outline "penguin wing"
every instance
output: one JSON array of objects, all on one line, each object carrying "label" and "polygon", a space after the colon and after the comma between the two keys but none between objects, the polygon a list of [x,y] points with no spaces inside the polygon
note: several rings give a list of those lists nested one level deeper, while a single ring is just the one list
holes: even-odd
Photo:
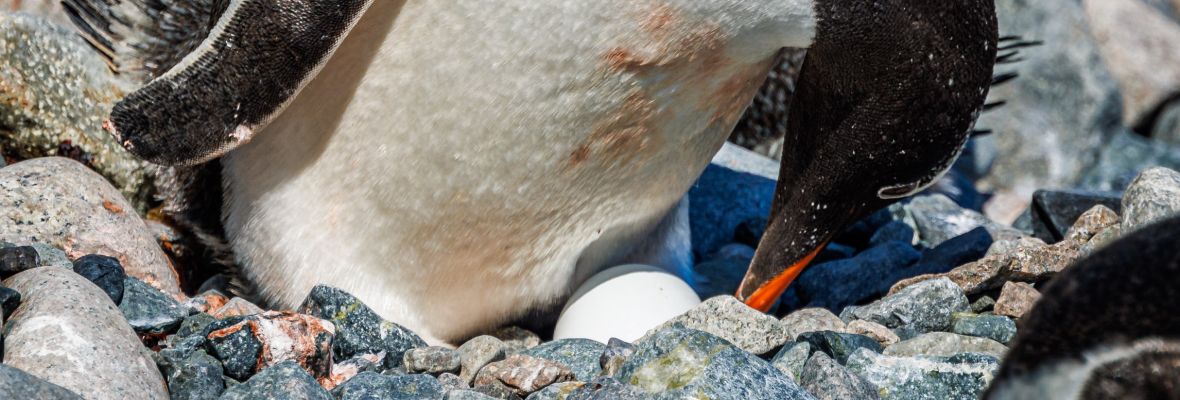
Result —
[{"label": "penguin wing", "polygon": [[127,149],[147,161],[167,165],[194,165],[213,159],[246,142],[274,118],[319,71],[374,0],[63,0],[87,39],[110,58],[116,70],[149,82],[116,104],[104,126]]}]

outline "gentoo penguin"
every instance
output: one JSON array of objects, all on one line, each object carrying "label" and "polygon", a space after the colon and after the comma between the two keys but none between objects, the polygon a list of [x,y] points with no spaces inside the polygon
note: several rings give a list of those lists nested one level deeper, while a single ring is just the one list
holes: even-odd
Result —
[{"label": "gentoo penguin", "polygon": [[[682,197],[733,128],[783,47],[810,48],[790,117],[784,160],[769,229],[738,295],[752,306],[765,310],[841,225],[932,184],[953,163],[982,107],[991,82],[997,39],[993,0],[642,0],[471,0],[459,2],[417,0],[229,0],[205,39],[172,65],[164,71],[116,105],[104,127],[133,153],[159,164],[190,165],[220,158],[225,188],[223,219],[235,256],[266,302],[294,307],[316,283],[348,289],[384,316],[437,341],[457,340],[513,318],[529,308],[560,302],[578,283],[605,267],[639,260],[682,272],[688,268],[683,246],[653,245],[644,239],[682,236]],[[164,35],[142,38],[127,31],[176,32],[176,21],[200,20],[192,11],[221,8],[214,1],[65,0],[90,40],[117,60],[128,54],[184,49]],[[136,18],[171,13],[184,18]]]},{"label": "gentoo penguin", "polygon": [[987,399],[1180,399],[1180,291],[1180,217],[1173,217],[1130,234],[1066,269],[1046,285],[1038,302],[1020,322],[1019,332],[987,394]]}]

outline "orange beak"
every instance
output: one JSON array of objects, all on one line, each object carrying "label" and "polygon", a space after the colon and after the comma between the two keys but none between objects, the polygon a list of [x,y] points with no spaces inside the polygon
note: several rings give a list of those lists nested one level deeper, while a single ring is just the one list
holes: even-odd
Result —
[{"label": "orange beak", "polygon": [[[822,250],[826,245],[821,245],[800,260],[785,269],[778,275],[755,290],[744,302],[750,307],[765,312],[769,311],[771,307],[781,296],[789,286]],[[738,288],[738,297],[740,298],[742,289]]]}]

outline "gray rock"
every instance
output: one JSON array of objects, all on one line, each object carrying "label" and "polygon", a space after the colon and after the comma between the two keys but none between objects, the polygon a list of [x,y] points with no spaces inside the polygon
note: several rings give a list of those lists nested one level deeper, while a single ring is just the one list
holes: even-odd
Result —
[{"label": "gray rock", "polygon": [[990,339],[956,334],[945,332],[933,332],[900,342],[886,348],[883,354],[891,356],[909,357],[916,356],[943,356],[947,357],[962,353],[976,353],[992,355],[997,358],[1002,358],[1007,351],[1007,347],[1000,343]]},{"label": "gray rock", "polygon": [[812,352],[812,348],[808,342],[789,342],[772,358],[771,365],[799,383],[801,373],[805,364],[809,358]]},{"label": "gray rock", "polygon": [[231,317],[249,316],[265,312],[262,308],[243,298],[239,297],[235,297],[223,305],[211,311],[212,315],[219,319],[223,319]]},{"label": "gray rock", "polygon": [[397,400],[444,399],[444,389],[441,383],[431,376],[418,374],[413,375],[391,376],[383,375],[371,372],[363,372],[333,390],[332,395],[341,400]]},{"label": "gray rock", "polygon": [[[1120,85],[1124,107],[1124,121],[1129,126],[1140,126],[1151,121],[1150,119],[1163,103],[1175,97],[1180,91],[1180,68],[1162,67],[1180,65],[1180,54],[1172,50],[1180,47],[1180,25],[1174,19],[1140,1],[1120,1],[1082,0],[1088,21],[1106,65]],[[1126,29],[1132,25],[1136,29]]]},{"label": "gray rock", "polygon": [[866,336],[876,341],[883,346],[889,346],[900,341],[898,335],[882,325],[874,322],[863,320],[854,320],[848,324],[847,329],[848,333]]},{"label": "gray rock", "polygon": [[921,243],[928,247],[935,247],[944,242],[964,234],[976,228],[981,227],[985,228],[994,240],[1003,240],[1016,239],[1023,236],[1018,230],[995,223],[980,213],[960,207],[951,199],[943,195],[917,196],[904,207],[913,217],[917,227]]},{"label": "gray rock", "polygon": [[582,385],[572,390],[565,400],[643,400],[650,398],[647,394],[638,388],[624,383],[612,377],[601,377]]},{"label": "gray rock", "polygon": [[764,354],[777,348],[790,339],[786,329],[776,318],[751,308],[732,296],[727,295],[710,298],[691,310],[648,332],[640,341],[674,325],[679,325],[685,328],[703,331],[727,340],[743,350],[753,354]]},{"label": "gray rock", "polygon": [[300,307],[300,313],[314,316],[326,320],[334,325],[336,334],[332,346],[333,353],[336,359],[347,359],[359,354],[376,354],[383,351],[387,354],[385,364],[388,369],[402,364],[404,354],[407,350],[420,347],[426,347],[426,343],[418,335],[406,328],[384,320],[358,299],[342,290],[322,285],[316,285]]},{"label": "gray rock", "polygon": [[133,89],[118,81],[111,72],[101,55],[90,47],[70,24],[56,26],[38,17],[16,14],[0,14],[0,81],[5,81],[4,100],[0,105],[0,152],[20,160],[63,154],[63,143],[112,182],[121,196],[131,200],[135,207],[127,207],[134,214],[135,210],[145,211],[153,193],[153,166],[124,150],[113,137],[102,130],[102,124],[113,104]]},{"label": "gray rock", "polygon": [[1018,319],[1031,310],[1040,297],[1040,293],[1029,284],[1018,282],[1009,282],[1004,285],[995,307],[995,314],[1006,316]]},{"label": "gray rock", "polygon": [[316,317],[288,312],[271,312],[223,321],[233,324],[213,331],[207,335],[213,355],[223,361],[227,374],[237,379],[241,379],[256,371],[293,359],[318,380],[330,379],[332,363],[331,345],[334,335],[334,327],[329,323]]},{"label": "gray rock", "polygon": [[502,360],[505,358],[505,345],[501,340],[491,336],[485,335],[481,335],[469,340],[457,349],[461,359],[461,371],[460,376],[469,386],[474,379],[476,374],[482,367],[491,362]]},{"label": "gray rock", "polygon": [[222,362],[226,376],[240,381],[244,381],[253,375],[263,352],[263,344],[250,324],[241,323],[241,319],[230,319],[212,324],[208,343],[209,353]]},{"label": "gray rock", "polygon": [[700,255],[709,255],[714,253],[722,246],[733,241],[735,229],[741,223],[753,218],[764,218],[769,214],[779,168],[777,162],[729,143],[726,143],[690,190],[688,196],[690,204],[689,211],[693,251]]},{"label": "gray rock", "polygon": [[1131,232],[1139,228],[1168,217],[1180,213],[1180,173],[1166,168],[1152,168],[1142,172],[1131,184],[1124,195],[1123,202],[1123,211],[1122,232]]},{"label": "gray rock", "polygon": [[1090,167],[1081,183],[1081,187],[1092,190],[1113,191],[1123,191],[1139,173],[1150,167],[1167,167],[1175,170],[1180,168],[1180,149],[1159,140],[1149,139],[1132,132],[1128,129],[1122,129],[1111,138],[1108,144],[1104,146],[1099,160]]},{"label": "gray rock", "polygon": [[995,304],[995,300],[991,297],[987,296],[982,296],[975,301],[971,303],[969,307],[971,313],[979,314],[984,312],[989,311],[993,308]]},{"label": "gray rock", "polygon": [[529,395],[525,400],[566,400],[570,399],[572,393],[578,389],[586,385],[586,382],[578,381],[569,381],[567,382],[555,383]]},{"label": "gray rock", "polygon": [[513,394],[523,397],[552,384],[573,380],[573,374],[569,368],[563,364],[550,360],[519,354],[510,356],[504,360],[491,363],[483,367],[477,374],[473,384],[475,388],[503,386],[509,389]]},{"label": "gray rock", "polygon": [[461,364],[460,355],[457,351],[448,348],[436,346],[412,349],[405,352],[403,356],[403,363],[408,373],[419,373],[438,374],[446,372],[459,372]]},{"label": "gray rock", "polygon": [[1000,315],[977,315],[964,313],[962,314],[956,314],[952,325],[951,332],[962,335],[972,336],[990,339],[1003,344],[1007,344],[1015,337],[1017,330],[1015,322],[1010,318]]},{"label": "gray rock", "polygon": [[40,262],[39,267],[56,267],[72,269],[73,263],[65,252],[58,248],[41,243],[33,243],[29,245],[38,251]]},{"label": "gray rock", "polygon": [[546,343],[523,352],[520,354],[555,361],[565,365],[571,369],[575,379],[585,382],[592,380],[599,375],[602,369],[599,363],[599,359],[606,349],[606,345],[589,339],[564,339]]},{"label": "gray rock", "polygon": [[968,301],[961,288],[950,280],[945,278],[939,278],[914,285],[901,290],[897,293],[865,306],[852,309],[851,313],[853,317],[878,323],[890,328],[909,326],[923,332],[944,330],[950,327],[953,313],[967,311]]},{"label": "gray rock", "polygon": [[124,289],[123,300],[119,305],[120,310],[127,321],[136,332],[143,334],[155,334],[175,332],[184,319],[192,314],[194,310],[159,291],[138,279],[128,277],[123,280]]},{"label": "gray rock", "polygon": [[693,265],[695,283],[693,287],[701,298],[709,298],[727,295],[731,295],[736,292],[750,264],[751,258],[733,257],[716,257]]},{"label": "gray rock", "polygon": [[4,283],[23,294],[23,302],[7,322],[4,349],[4,363],[61,386],[89,399],[168,399],[164,381],[146,349],[106,294],[88,281],[69,270],[54,268],[38,268],[15,275]]},{"label": "gray rock", "polygon": [[810,332],[800,335],[799,341],[808,343],[814,351],[823,352],[837,361],[843,364],[852,353],[861,348],[866,348],[876,352],[881,352],[883,349],[881,345],[871,338],[861,335],[828,331],[820,331],[818,332]]},{"label": "gray rock", "polygon": [[1047,245],[1038,239],[1023,238],[1017,242],[1003,241],[997,242],[986,257],[975,262],[968,263],[943,274],[923,275],[897,282],[891,289],[890,293],[896,293],[917,283],[946,278],[958,285],[966,294],[974,295],[998,288],[1010,281],[1038,282],[1049,279],[1073,263],[1081,254],[1081,246],[1071,241],[1064,241],[1051,245]]},{"label": "gray rock", "polygon": [[796,340],[800,334],[808,332],[823,331],[830,331],[843,332],[846,328],[846,323],[826,308],[806,308],[793,312],[782,318],[781,323],[787,331],[788,339],[792,340]]},{"label": "gray rock", "polygon": [[459,376],[449,372],[437,375],[437,379],[444,389],[444,392],[448,392],[456,390],[461,390],[470,389],[470,386]]},{"label": "gray rock", "polygon": [[605,376],[615,376],[624,363],[634,354],[636,349],[634,345],[616,338],[611,338],[599,358],[599,365],[602,371],[601,374]]},{"label": "gray rock", "polygon": [[224,372],[221,363],[201,349],[194,351],[162,351],[155,353],[153,357],[168,384],[168,389],[173,400],[197,400],[218,398],[225,390]]},{"label": "gray rock", "polygon": [[99,255],[88,255],[75,260],[73,268],[74,272],[89,280],[109,295],[114,303],[121,304],[124,295],[126,274],[121,264],[115,258]]},{"label": "gray rock", "polygon": [[288,399],[311,400],[332,400],[333,396],[317,383],[314,378],[293,361],[287,361],[263,370],[248,380],[226,390],[220,400],[284,400]]},{"label": "gray rock", "polygon": [[101,254],[118,259],[128,275],[141,279],[171,296],[181,294],[177,277],[168,260],[143,221],[121,195],[104,178],[74,161],[62,158],[40,158],[22,162],[0,169],[0,211],[0,240],[20,244],[41,243],[66,249],[69,256],[76,258],[91,254]]},{"label": "gray rock", "polygon": [[80,396],[64,388],[10,366],[0,364],[0,398],[13,399],[45,399],[68,400],[83,400]]},{"label": "gray rock", "polygon": [[453,390],[446,393],[445,400],[496,400],[497,398],[472,390]]},{"label": "gray rock", "polygon": [[[1117,222],[1118,216],[1115,210],[1121,209],[1121,194],[1116,192],[1104,192],[1077,190],[1039,190],[1033,194],[1033,203],[1028,211],[1030,220],[1030,228],[1034,231],[1034,236],[1048,243],[1056,243],[1066,238],[1069,231],[1081,217],[1096,207],[1103,206],[1109,212],[1101,215],[1090,215],[1093,217],[1113,215],[1113,219]],[[1100,219],[1095,217],[1092,224],[1087,224],[1087,229],[1100,228],[1096,225],[1104,222]]]},{"label": "gray rock", "polygon": [[637,387],[649,395],[650,399],[680,399],[688,396],[718,400],[762,398],[771,399],[810,399],[814,398],[786,376],[763,360],[737,348],[725,340],[704,332],[676,327],[659,332],[636,344],[638,349],[622,368],[617,377],[621,381]]},{"label": "gray rock", "polygon": [[846,366],[851,370],[878,388],[878,393],[883,399],[914,400],[969,400],[978,399],[999,367],[998,359],[986,356],[961,355],[947,358],[941,357],[928,357],[910,358],[881,355],[868,350],[860,350],[851,356]]},{"label": "gray rock", "polygon": [[850,400],[873,399],[879,398],[876,387],[834,361],[823,352],[815,352],[807,361],[801,373],[801,385],[817,398],[823,400]]},{"label": "gray rock", "polygon": [[535,333],[519,327],[512,326],[499,329],[489,335],[502,341],[504,345],[504,350],[507,355],[516,354],[530,348],[538,346],[541,342],[540,337]]}]

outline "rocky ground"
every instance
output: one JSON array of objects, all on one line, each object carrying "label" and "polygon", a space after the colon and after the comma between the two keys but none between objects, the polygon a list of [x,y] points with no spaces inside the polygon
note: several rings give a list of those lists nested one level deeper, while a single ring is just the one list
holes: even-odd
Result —
[{"label": "rocky ground", "polygon": [[[456,348],[430,347],[413,332],[383,319],[345,291],[317,286],[297,310],[269,310],[214,290],[186,296],[169,255],[178,233],[141,213],[152,206],[152,172],[111,143],[95,122],[125,88],[79,38],[39,17],[0,13],[0,236],[0,306],[3,335],[0,393],[12,398],[160,399],[378,399],[629,399],[633,398],[788,399],[975,399],[988,384],[1043,284],[1076,260],[1147,223],[1180,212],[1180,140],[1180,52],[1180,4],[1172,0],[997,0],[1002,32],[1045,43],[1021,52],[1022,62],[1002,65],[998,73],[1019,72],[1022,77],[995,89],[992,98],[1009,104],[984,114],[979,127],[994,133],[973,141],[950,175],[928,192],[885,209],[844,230],[767,315],[748,308],[732,297],[764,227],[778,168],[774,160],[728,145],[689,194],[698,291],[707,302],[634,341],[542,340],[543,333],[510,326],[469,340]],[[0,0],[0,8],[22,7],[61,22],[60,10],[35,1]],[[759,132],[738,142],[773,156],[775,132]]]}]

